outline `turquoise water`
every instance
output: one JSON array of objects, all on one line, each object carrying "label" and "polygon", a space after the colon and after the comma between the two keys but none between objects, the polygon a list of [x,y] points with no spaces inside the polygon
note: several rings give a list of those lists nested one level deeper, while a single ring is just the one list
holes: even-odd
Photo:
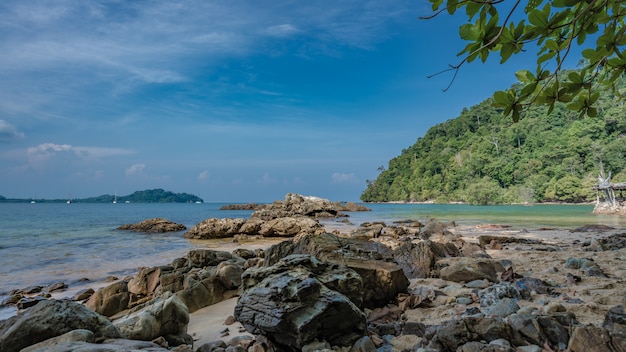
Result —
[{"label": "turquoise water", "polygon": [[[183,256],[191,249],[202,245],[182,238],[182,232],[163,234],[143,234],[115,230],[122,224],[135,223],[149,218],[160,217],[185,225],[189,228],[205,219],[213,217],[223,218],[248,217],[252,211],[219,211],[221,204],[90,204],[38,204],[0,204],[0,297],[11,290],[36,285],[45,285],[57,282],[65,282],[71,285],[84,278],[94,281],[103,280],[108,274],[120,277],[134,274],[139,267],[169,264],[174,258]],[[366,221],[392,221],[410,219],[425,221],[431,218],[449,221],[453,220],[462,225],[485,223],[504,224],[527,229],[543,227],[572,228],[587,224],[603,224],[620,228],[626,228],[626,217],[591,215],[592,206],[552,205],[518,206],[484,206],[417,204],[367,204],[373,211],[350,213],[349,220],[356,225]]]},{"label": "turquoise water", "polygon": [[534,205],[530,206],[518,205],[490,206],[479,206],[456,204],[367,204],[372,210],[371,214],[365,213],[355,213],[351,215],[352,222],[358,223],[366,221],[368,217],[373,217],[388,221],[408,219],[416,219],[422,221],[432,218],[449,221],[454,221],[459,224],[471,225],[483,223],[502,224],[511,225],[516,228],[528,228],[551,227],[570,229],[589,224],[602,224],[615,227],[626,227],[626,217],[592,214],[593,205]]}]

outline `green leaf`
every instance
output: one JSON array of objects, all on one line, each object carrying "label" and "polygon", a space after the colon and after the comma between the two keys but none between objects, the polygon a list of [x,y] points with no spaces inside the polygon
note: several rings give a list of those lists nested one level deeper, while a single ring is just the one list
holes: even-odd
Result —
[{"label": "green leaf", "polygon": [[536,78],[530,71],[526,70],[520,70],[515,73],[517,79],[521,82],[526,83],[533,82],[537,79]]},{"label": "green leaf", "polygon": [[545,47],[552,51],[559,51],[560,49],[559,45],[556,40],[552,39],[550,39],[545,42]]},{"label": "green leaf", "polygon": [[459,36],[463,39],[469,41],[475,41],[479,39],[480,32],[479,28],[472,24],[463,24],[463,25],[459,27]]},{"label": "green leaf", "polygon": [[574,71],[573,71],[568,74],[568,78],[571,82],[580,84],[583,83],[583,78],[578,72]]},{"label": "green leaf", "polygon": [[515,46],[511,44],[508,43],[503,45],[502,46],[500,50],[501,58],[500,64],[504,63],[510,58],[513,53],[515,49]]},{"label": "green leaf", "polygon": [[524,98],[530,96],[536,89],[538,84],[535,82],[534,82],[524,86],[521,91],[520,96]]},{"label": "green leaf", "polygon": [[475,15],[479,12],[483,5],[481,3],[475,2],[468,2],[466,5],[466,13],[470,20],[472,20]]},{"label": "green leaf", "polygon": [[599,61],[601,57],[601,55],[599,55],[598,51],[593,49],[586,49],[582,51],[582,56],[587,59],[592,63],[595,63]]},{"label": "green leaf", "polygon": [[430,0],[432,4],[432,11],[437,11],[442,4],[443,2],[443,0]]},{"label": "green leaf", "polygon": [[458,0],[448,0],[447,3],[447,10],[450,15],[453,15],[455,12],[457,8],[458,2]]},{"label": "green leaf", "polygon": [[541,64],[555,57],[557,53],[557,52],[552,51],[554,52],[549,52],[538,57],[540,58],[537,59],[537,63],[540,64]]},{"label": "green leaf", "polygon": [[510,92],[502,91],[496,91],[494,94],[493,98],[495,102],[496,103],[500,106],[505,106],[509,105],[513,102],[514,98],[508,93]]}]

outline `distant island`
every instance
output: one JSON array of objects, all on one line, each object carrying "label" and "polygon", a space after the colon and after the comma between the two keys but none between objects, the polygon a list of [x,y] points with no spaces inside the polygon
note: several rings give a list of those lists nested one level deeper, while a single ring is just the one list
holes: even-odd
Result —
[{"label": "distant island", "polygon": [[83,203],[204,203],[203,199],[191,194],[185,193],[175,193],[161,189],[152,189],[150,190],[137,191],[129,195],[124,196],[110,195],[103,195],[95,197],[80,199],[31,199],[33,198],[25,199],[7,198],[0,195],[0,203]]}]

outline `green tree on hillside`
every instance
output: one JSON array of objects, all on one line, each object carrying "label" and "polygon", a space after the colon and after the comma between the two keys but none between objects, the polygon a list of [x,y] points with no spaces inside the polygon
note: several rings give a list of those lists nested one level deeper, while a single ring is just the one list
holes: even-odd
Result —
[{"label": "green tree on hillside", "polygon": [[[552,112],[557,102],[565,103],[567,109],[578,112],[579,116],[597,117],[600,107],[598,102],[599,96],[598,90],[609,90],[622,101],[624,92],[618,89],[626,74],[626,36],[624,24],[626,13],[626,3],[622,0],[533,0],[529,1],[477,0],[431,0],[433,15],[425,18],[431,18],[446,12],[452,15],[464,9],[469,21],[459,27],[459,37],[469,42],[459,54],[461,61],[442,72],[453,71],[455,76],[463,65],[480,58],[484,63],[491,53],[498,53],[503,64],[514,54],[525,52],[528,46],[534,44],[538,46],[537,67],[519,71],[515,74],[521,84],[505,91],[496,92],[493,96],[493,104],[502,109],[505,115],[511,115],[515,122],[519,121],[520,115],[529,105],[544,105],[548,107],[548,114]],[[584,58],[581,70],[563,72],[563,66],[575,46],[583,46],[582,54]],[[516,23],[518,17],[524,18]]]},{"label": "green tree on hillside", "polygon": [[[538,105],[528,106],[526,112],[516,124],[501,113],[502,109],[493,106],[493,99],[488,99],[472,107],[464,109],[458,117],[433,126],[411,146],[389,162],[388,168],[379,168],[380,174],[374,181],[368,181],[367,188],[360,197],[364,201],[462,201],[475,204],[518,203],[555,201],[562,202],[578,202],[595,200],[593,189],[599,172],[612,173],[614,180],[626,180],[626,163],[626,109],[613,109],[615,96],[609,91],[601,91],[597,103],[600,108],[596,118],[579,119],[579,114],[570,110],[562,103],[556,103],[552,112],[548,114],[549,107]],[[626,88],[623,82],[619,89]]]}]

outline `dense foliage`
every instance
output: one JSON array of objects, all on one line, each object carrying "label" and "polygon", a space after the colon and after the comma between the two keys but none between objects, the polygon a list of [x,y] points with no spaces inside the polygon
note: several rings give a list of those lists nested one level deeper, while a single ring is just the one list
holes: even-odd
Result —
[{"label": "dense foliage", "polygon": [[[188,203],[203,202],[203,200],[195,195],[184,193],[175,193],[161,189],[153,189],[151,190],[137,191],[130,195],[124,196],[104,195],[81,199],[72,199],[71,201],[75,203],[111,203],[115,201],[122,203],[128,202],[133,203]],[[11,203],[24,203],[34,201],[38,203],[63,203],[67,202],[67,199],[55,199],[51,200],[41,199],[34,200],[28,199],[8,199],[0,195],[0,202]]]},{"label": "dense foliage", "polygon": [[[151,190],[137,191],[130,195],[117,197],[117,202],[124,203],[124,202],[139,203],[188,203],[203,202],[203,200],[197,196],[185,193],[175,193],[161,189],[153,189]],[[84,199],[83,202],[113,202],[116,196],[107,195],[97,197]]]},{"label": "dense foliage", "polygon": [[[505,115],[512,115],[514,121],[518,120],[521,114],[528,106],[538,104],[548,106],[550,112],[558,101],[566,103],[565,108],[578,112],[582,116],[597,117],[599,107],[596,103],[599,95],[596,91],[610,89],[617,95],[621,94],[616,89],[623,82],[626,71],[626,57],[624,50],[626,43],[626,28],[624,24],[626,16],[626,3],[622,0],[535,0],[531,1],[473,0],[462,1],[454,0],[430,0],[434,13],[430,18],[446,12],[451,15],[463,11],[467,16],[467,22],[459,27],[459,36],[469,42],[459,54],[462,58],[460,62],[444,71],[452,71],[456,74],[461,66],[478,58],[485,62],[491,53],[499,53],[502,62],[506,62],[513,54],[524,54],[535,55],[533,50],[527,50],[531,44],[538,48],[536,68],[530,67],[515,74],[523,86],[494,94],[495,103],[502,108]],[[578,46],[584,59],[581,71],[559,74],[573,48]]]},{"label": "dense foliage", "polygon": [[459,117],[434,126],[413,145],[391,160],[387,169],[380,167],[381,174],[373,181],[367,180],[367,188],[361,195],[362,200],[368,202],[403,201],[429,201],[444,202],[459,201],[475,204],[523,203],[555,201],[562,202],[583,202],[595,199],[594,186],[600,173],[607,174],[611,172],[615,181],[626,182],[626,107],[623,100],[606,90],[597,101],[598,117],[581,119],[578,114],[557,103],[550,114],[547,106],[531,106],[517,124],[502,114],[502,109],[494,107],[492,98],[462,111]]}]

